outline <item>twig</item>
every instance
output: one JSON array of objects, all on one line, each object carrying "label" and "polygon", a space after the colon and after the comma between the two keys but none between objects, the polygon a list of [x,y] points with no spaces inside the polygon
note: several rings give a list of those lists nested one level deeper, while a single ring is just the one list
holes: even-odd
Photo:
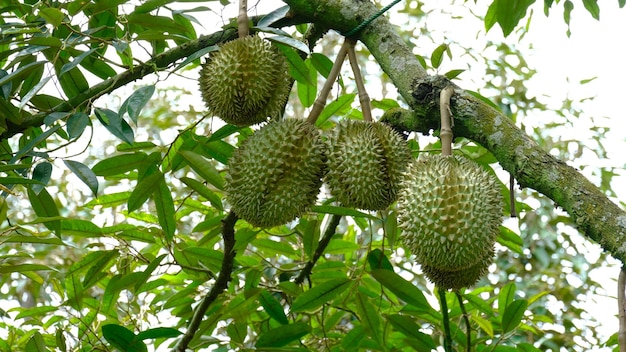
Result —
[{"label": "twig", "polygon": [[334,235],[337,227],[341,219],[341,215],[336,215],[332,215],[332,216],[324,234],[319,242],[317,247],[312,257],[309,261],[294,280],[295,284],[300,284],[304,282],[310,275],[314,266],[318,260],[323,254],[330,241]]},{"label": "twig", "polygon": [[235,244],[235,232],[234,228],[235,224],[238,219],[237,215],[231,211],[222,221],[222,233],[224,244],[224,255],[220,271],[214,285],[196,308],[186,332],[173,350],[175,352],[185,352],[189,344],[195,335],[199,327],[208,308],[228,286],[233,268],[234,258],[236,253],[233,248]]},{"label": "twig", "polygon": [[464,305],[463,298],[459,291],[457,290],[453,290],[456,295],[463,314],[463,318],[466,326],[466,343],[467,345],[466,350],[467,352],[471,352],[471,327],[469,319],[468,314]]},{"label": "twig", "polygon": [[626,352],[626,266],[622,266],[622,268],[619,273],[619,278],[617,281],[617,303],[619,306],[619,311],[618,315],[619,319],[619,331],[617,334],[617,340],[619,344],[619,352]]},{"label": "twig", "polygon": [[316,121],[323,109],[326,104],[326,101],[332,87],[332,86],[339,75],[340,70],[347,53],[349,45],[348,40],[346,39],[340,49],[338,53],[335,61],[327,79],[324,85],[321,90],[319,95],[315,101],[307,119],[307,122],[314,125]]},{"label": "twig", "polygon": [[441,125],[440,136],[442,147],[442,155],[447,156],[452,155],[452,143],[453,135],[452,128],[453,124],[452,119],[452,114],[450,108],[450,101],[451,97],[454,93],[454,88],[450,85],[442,89],[440,93],[440,105]]},{"label": "twig", "polygon": [[249,22],[247,12],[247,0],[240,0],[239,9],[238,22],[237,20],[238,26],[238,37],[241,38],[248,36],[249,32]]},{"label": "twig", "polygon": [[516,218],[517,216],[516,206],[515,199],[515,191],[514,189],[515,179],[513,175],[514,174],[510,174],[509,190],[510,194],[509,193],[510,199],[510,217],[512,218]]},{"label": "twig", "polygon": [[371,122],[372,118],[370,100],[365,87],[359,66],[355,51],[355,46],[356,42],[354,39],[346,38],[346,40],[349,44],[348,50],[347,54],[354,74],[360,103],[362,109],[363,119],[367,122]]},{"label": "twig", "polygon": [[440,300],[441,311],[442,315],[442,320],[444,331],[444,348],[445,352],[454,352],[452,348],[451,330],[450,330],[448,309],[447,305],[446,296],[446,290],[441,288],[437,288]]}]

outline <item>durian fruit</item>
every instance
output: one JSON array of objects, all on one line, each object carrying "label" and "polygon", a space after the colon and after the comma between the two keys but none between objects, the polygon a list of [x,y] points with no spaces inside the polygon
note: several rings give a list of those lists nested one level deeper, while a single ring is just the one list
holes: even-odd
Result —
[{"label": "durian fruit", "polygon": [[284,224],[302,215],[316,201],[325,171],[325,145],[318,130],[312,125],[298,119],[285,119],[270,122],[245,140],[229,159],[226,180],[226,197],[236,215],[257,227],[270,227]]},{"label": "durian fruit", "polygon": [[291,89],[291,85],[287,62],[283,54],[269,42],[257,36],[247,36],[224,44],[218,51],[211,55],[208,61],[202,65],[199,82],[202,97],[210,112],[228,123],[240,126],[248,126],[266,121],[267,119],[280,117],[285,102]]},{"label": "durian fruit", "polygon": [[382,210],[386,208],[396,200],[399,191],[403,173],[410,160],[410,154],[407,144],[399,134],[383,123],[352,120],[344,120],[338,124],[329,136],[328,169],[326,180],[331,193],[343,206],[369,210]]},{"label": "durian fruit", "polygon": [[456,271],[448,271],[431,267],[427,265],[422,265],[421,268],[426,277],[439,288],[456,290],[474,285],[479,279],[487,273],[489,265],[493,262],[493,250],[491,254],[472,266]]},{"label": "durian fruit", "polygon": [[[471,281],[475,282],[492,261],[494,244],[497,237],[502,219],[502,200],[497,181],[494,176],[472,161],[463,157],[435,155],[414,161],[409,168],[403,181],[403,191],[398,200],[398,225],[402,231],[401,239],[416,257],[417,262],[421,264],[427,277],[435,282],[444,283],[450,287],[461,287]],[[470,272],[475,278],[465,277]]]}]

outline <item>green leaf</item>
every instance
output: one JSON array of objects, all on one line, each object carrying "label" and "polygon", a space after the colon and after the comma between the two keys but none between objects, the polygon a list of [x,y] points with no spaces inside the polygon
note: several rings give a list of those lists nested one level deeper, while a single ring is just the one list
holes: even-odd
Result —
[{"label": "green leaf", "polygon": [[0,78],[0,87],[8,83],[13,81],[17,82],[21,82],[28,75],[34,70],[45,63],[45,61],[35,61],[20,67],[16,70],[9,74],[5,76]]},{"label": "green leaf", "polygon": [[490,320],[485,319],[478,315],[470,314],[470,319],[474,322],[484,331],[491,337],[493,338],[495,336],[494,333],[494,329],[492,324]]},{"label": "green leaf", "polygon": [[205,198],[218,210],[223,211],[223,205],[221,200],[219,196],[208,188],[202,183],[194,179],[186,177],[182,177],[180,180],[186,185],[195,191],[200,195]]},{"label": "green leaf", "polygon": [[280,327],[268,330],[260,334],[259,335],[255,345],[257,348],[276,347],[281,347],[299,339],[311,332],[311,328],[307,323],[301,322],[297,322],[297,323],[280,326]]},{"label": "green leaf", "polygon": [[88,167],[82,163],[77,161],[69,160],[64,160],[65,165],[67,166],[69,170],[73,172],[81,181],[87,185],[94,195],[97,195],[98,189],[98,181],[95,173]]},{"label": "green leaf", "polygon": [[47,185],[51,178],[52,168],[52,164],[48,162],[42,162],[37,164],[34,169],[32,175],[32,179],[41,183],[37,184],[32,184],[31,188],[37,195]]},{"label": "green leaf", "polygon": [[305,63],[308,68],[309,68],[310,80],[316,84],[311,85],[303,82],[296,81],[298,96],[303,106],[308,107],[312,106],[315,100],[317,93],[317,72],[313,68],[310,60],[306,60]]},{"label": "green leaf", "polygon": [[377,269],[381,269],[388,270],[393,272],[393,267],[391,263],[385,255],[380,249],[375,249],[368,253],[367,259],[370,266],[372,270]]},{"label": "green leaf", "polygon": [[451,80],[457,77],[466,70],[464,69],[454,69],[445,73],[444,76]]},{"label": "green leaf", "polygon": [[446,44],[441,44],[432,52],[431,57],[431,64],[436,70],[440,66],[443,60],[443,55],[448,49],[448,45]]},{"label": "green leaf", "polygon": [[161,177],[161,181],[158,186],[158,191],[154,195],[154,201],[157,212],[157,216],[161,227],[168,243],[171,243],[177,227],[176,216],[175,218],[176,212],[172,195],[165,181]]},{"label": "green leaf", "polygon": [[520,323],[528,304],[527,300],[515,300],[509,304],[506,308],[502,317],[502,327],[503,333],[507,333],[517,328]]},{"label": "green leaf", "polygon": [[224,182],[223,178],[217,170],[213,164],[200,155],[191,151],[182,150],[184,151],[179,151],[179,154],[186,160],[189,165],[196,173],[218,189],[223,190],[224,186]]},{"label": "green leaf", "polygon": [[23,109],[32,98],[43,88],[52,77],[53,76],[48,76],[38,81],[28,92],[28,93],[23,96],[18,107],[19,109]]},{"label": "green leaf", "polygon": [[182,334],[179,330],[172,328],[158,327],[160,328],[154,328],[143,331],[137,334],[136,338],[140,340],[151,339],[163,338],[167,339],[176,337]]},{"label": "green leaf", "polygon": [[80,137],[84,131],[86,127],[90,122],[89,116],[83,112],[76,112],[70,116],[67,120],[66,125],[66,129],[68,134],[70,138],[74,139]]},{"label": "green leaf", "polygon": [[498,295],[498,308],[501,314],[503,314],[505,309],[510,303],[514,301],[515,297],[516,287],[515,283],[511,282],[502,287]]},{"label": "green leaf", "polygon": [[147,201],[149,197],[159,189],[161,182],[164,182],[163,178],[163,174],[159,171],[154,171],[154,172],[145,176],[139,180],[136,186],[133,190],[128,200],[128,211],[131,212],[138,209],[140,207]]},{"label": "green leaf", "polygon": [[68,116],[68,113],[64,112],[54,112],[49,114],[45,117],[43,122],[48,126],[52,126],[55,122]]},{"label": "green leaf", "polygon": [[379,345],[383,345],[383,341],[379,315],[379,312],[375,308],[375,306],[363,293],[359,291],[354,298],[354,303],[356,307],[356,311],[362,326],[364,327],[366,333],[374,339]]},{"label": "green leaf", "polygon": [[[57,207],[53,199],[45,188],[38,193],[35,193],[30,187],[27,190],[28,197],[33,209],[38,217],[57,217],[60,215]],[[45,222],[44,224],[49,230],[53,231],[57,237],[61,238],[61,224],[60,220],[52,220],[54,221]]]},{"label": "green leaf", "polygon": [[95,262],[88,270],[84,277],[82,284],[83,288],[88,288],[92,286],[98,282],[103,276],[101,275],[113,265],[112,261],[119,256],[119,251],[115,250],[110,250],[108,251],[102,251],[96,252],[97,254],[95,258],[92,258]]},{"label": "green leaf", "polygon": [[386,269],[373,269],[370,273],[377,281],[392,292],[399,298],[407,303],[412,305],[419,309],[427,311],[432,309],[421,290],[394,272]]},{"label": "green leaf", "polygon": [[133,144],[134,140],[134,134],[132,129],[128,123],[115,112],[111,110],[107,109],[95,108],[95,114],[98,119],[110,133],[117,137],[123,141],[129,144]]},{"label": "green leaf", "polygon": [[15,163],[24,156],[32,151],[36,147],[41,143],[46,140],[49,136],[56,132],[60,128],[59,124],[53,127],[40,134],[34,138],[17,152],[11,159],[9,162],[10,164]]},{"label": "green leaf", "polygon": [[289,11],[289,6],[285,5],[274,10],[266,15],[258,21],[257,26],[264,27],[268,27],[275,22],[285,17]]},{"label": "green leaf", "polygon": [[137,337],[133,332],[122,326],[115,324],[107,324],[102,327],[102,332],[104,337],[113,347],[125,352],[147,352],[148,349],[145,343],[139,339]]},{"label": "green leaf", "polygon": [[132,121],[137,124],[139,115],[141,111],[150,100],[155,91],[155,85],[150,85],[148,86],[144,86],[139,88],[134,92],[125,100],[120,109],[119,114],[122,115],[127,112]]},{"label": "green leaf", "polygon": [[302,52],[306,54],[310,54],[310,51],[306,44],[301,41],[294,38],[290,36],[282,35],[277,35],[275,36],[267,37],[268,40],[278,43],[281,43],[289,46]]},{"label": "green leaf", "polygon": [[285,56],[289,64],[289,70],[290,74],[295,80],[304,84],[314,85],[315,83],[311,81],[308,67],[305,64],[303,59],[298,55],[294,49],[288,46],[280,44],[275,44],[281,51]]},{"label": "green leaf", "polygon": [[57,271],[53,268],[45,265],[37,264],[16,264],[12,265],[6,265],[0,266],[0,273],[22,273],[36,271]]},{"label": "green leaf", "polygon": [[404,334],[405,336],[413,338],[419,341],[421,349],[417,352],[429,352],[433,350],[437,347],[431,336],[430,336],[419,331],[422,328],[414,321],[416,320],[408,316],[397,314],[391,315],[384,315],[385,319],[398,331]]},{"label": "green leaf", "polygon": [[500,244],[521,255],[523,254],[523,241],[520,235],[516,233],[510,229],[504,226],[500,226],[500,232],[497,241]]},{"label": "green leaf", "polygon": [[584,6],[594,19],[599,20],[600,13],[600,9],[597,0],[583,0],[583,4]]},{"label": "green leaf", "polygon": [[19,313],[16,315],[15,320],[20,319],[28,317],[32,317],[43,316],[47,313],[53,312],[59,309],[59,307],[51,306],[40,306],[38,307],[34,307],[23,310]]},{"label": "green leaf", "polygon": [[33,335],[28,341],[26,344],[24,352],[47,352],[48,350],[46,346],[45,341],[41,333],[37,331]]},{"label": "green leaf", "polygon": [[319,206],[313,206],[311,210],[318,213],[335,214],[333,215],[349,216],[359,218],[368,218],[374,220],[379,220],[375,216],[353,209],[335,206],[325,205]]},{"label": "green leaf", "polygon": [[337,100],[333,101],[325,106],[321,113],[316,122],[316,126],[321,126],[325,122],[332,116],[342,116],[348,113],[352,109],[351,105],[354,101],[356,94],[353,93],[349,94],[345,94],[340,96]]},{"label": "green leaf", "polygon": [[291,312],[299,312],[312,311],[318,308],[324,304],[332,300],[347,289],[351,285],[351,280],[344,278],[338,278],[329,280],[321,284],[315,286],[309,290],[303,293],[295,299],[291,307]]},{"label": "green leaf", "polygon": [[75,59],[68,63],[64,64],[59,73],[58,74],[59,77],[73,69],[77,66],[87,57],[99,49],[100,48],[96,47],[79,55],[79,56],[75,57]]},{"label": "green leaf", "polygon": [[514,1],[506,0],[494,0],[492,4],[489,7],[485,19],[485,27],[488,32],[495,23],[499,24],[505,37],[509,35],[515,28],[521,19],[522,19],[526,16],[526,12],[529,6],[533,4],[536,0],[518,0]]},{"label": "green leaf", "polygon": [[313,66],[323,77],[328,78],[333,66],[333,61],[325,55],[318,53],[312,53],[310,56],[310,61]]},{"label": "green leaf", "polygon": [[99,176],[109,176],[123,174],[132,170],[138,170],[146,161],[147,155],[144,153],[135,153],[131,154],[126,154],[115,156],[102,160],[92,167],[92,171]]},{"label": "green leaf", "polygon": [[56,8],[44,8],[39,11],[39,15],[47,22],[52,25],[52,26],[57,27],[61,25],[65,17],[64,13],[58,9]]},{"label": "green leaf", "polygon": [[266,313],[272,318],[284,325],[287,325],[289,322],[287,317],[284,312],[283,308],[279,301],[268,291],[262,291],[259,296],[259,300]]}]

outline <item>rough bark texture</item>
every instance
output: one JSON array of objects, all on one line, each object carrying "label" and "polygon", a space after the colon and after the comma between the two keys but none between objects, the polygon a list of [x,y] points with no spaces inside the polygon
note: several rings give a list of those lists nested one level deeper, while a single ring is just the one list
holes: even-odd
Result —
[{"label": "rough bark texture", "polygon": [[[455,121],[454,136],[468,138],[480,144],[492,152],[503,168],[511,173],[522,187],[532,188],[547,196],[568,213],[575,224],[587,237],[599,243],[604,249],[623,262],[626,258],[626,213],[610,200],[594,185],[573,168],[548,153],[496,109],[456,87],[451,106]],[[394,30],[384,17],[380,17],[357,35],[397,87],[400,94],[412,109],[413,113],[396,112],[388,120],[397,130],[426,132],[439,128],[439,104],[438,99],[440,90],[450,82],[441,77],[428,77],[411,51]],[[294,16],[343,33],[347,32],[378,11],[371,2],[362,0],[285,0],[290,6]]]}]

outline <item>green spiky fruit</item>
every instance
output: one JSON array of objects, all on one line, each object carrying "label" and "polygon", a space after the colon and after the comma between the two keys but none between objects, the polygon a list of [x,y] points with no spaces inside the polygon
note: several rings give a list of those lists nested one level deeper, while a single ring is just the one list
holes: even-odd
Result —
[{"label": "green spiky fruit", "polygon": [[439,288],[457,290],[466,287],[472,286],[483,276],[487,273],[489,265],[493,262],[493,250],[490,255],[483,260],[465,269],[454,271],[447,271],[431,267],[427,265],[422,265],[422,270],[426,277]]},{"label": "green spiky fruit", "polygon": [[330,135],[329,140],[328,166],[329,170],[326,179],[331,193],[343,206],[369,210],[383,210],[396,200],[403,174],[410,159],[410,153],[405,141],[402,137],[386,125],[378,122],[373,123],[353,120],[345,120],[340,123]]},{"label": "green spiky fruit", "polygon": [[258,227],[270,227],[284,224],[302,215],[316,200],[325,170],[325,145],[317,129],[303,120],[293,119],[285,119],[271,122],[252,135],[235,151],[228,164],[228,172],[225,178],[226,182],[227,199],[231,205],[234,212],[241,218]]},{"label": "green spiky fruit", "polygon": [[220,50],[211,55],[208,61],[202,65],[199,82],[202,97],[207,106],[212,113],[228,123],[241,126],[247,126],[263,122],[270,118],[275,118],[280,116],[291,87],[287,64],[284,55],[280,52],[267,41],[257,36],[249,36],[234,40],[223,45]]},{"label": "green spiky fruit", "polygon": [[414,161],[410,166],[403,183],[403,191],[398,201],[398,225],[401,229],[403,242],[416,257],[417,261],[424,266],[446,272],[455,272],[473,267],[493,255],[493,248],[502,219],[502,200],[497,181],[494,176],[472,161],[463,157],[436,155]]}]

